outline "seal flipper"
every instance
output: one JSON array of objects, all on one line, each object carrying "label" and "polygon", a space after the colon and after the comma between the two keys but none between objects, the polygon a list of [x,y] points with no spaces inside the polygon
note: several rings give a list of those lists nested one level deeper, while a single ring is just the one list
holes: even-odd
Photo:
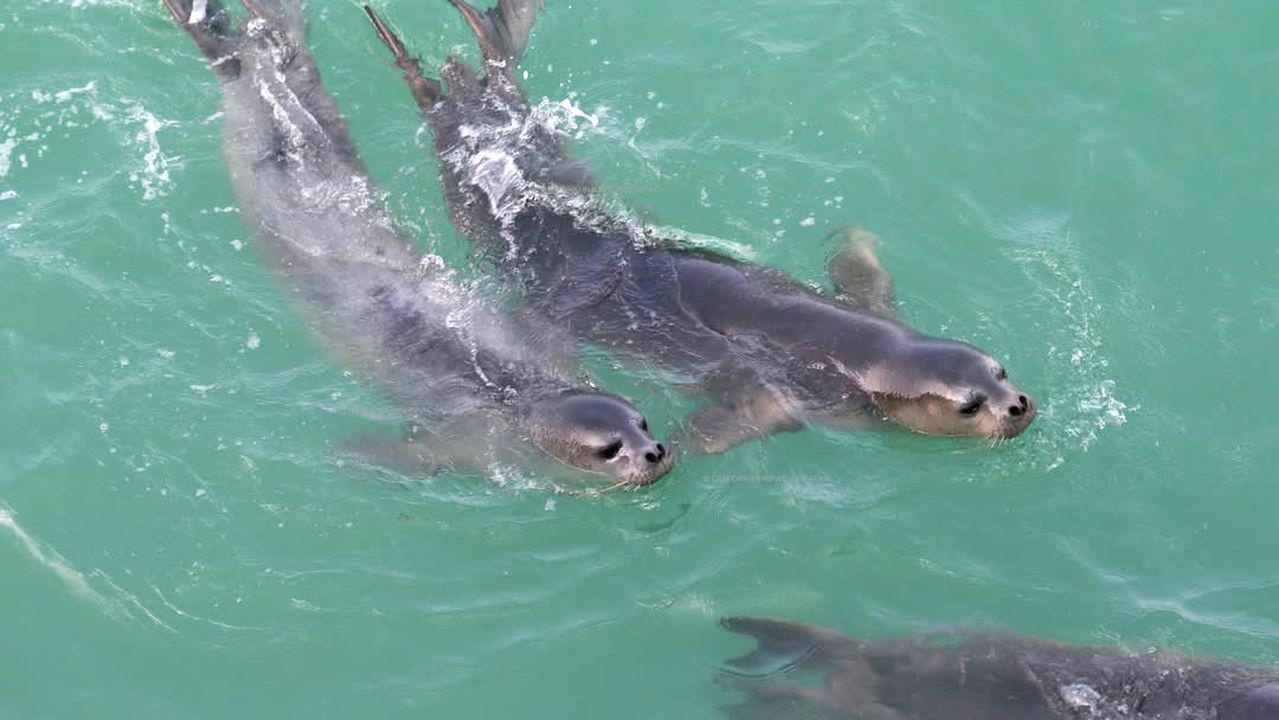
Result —
[{"label": "seal flipper", "polygon": [[481,12],[463,0],[450,0],[473,31],[487,65],[502,67],[509,73],[511,66],[519,59],[526,47],[536,16],[537,0],[499,0],[496,6]]},{"label": "seal flipper", "polygon": [[234,55],[239,39],[231,34],[228,13],[218,0],[162,0],[175,22],[189,34],[220,78],[230,80],[239,76],[240,68],[239,61]]},{"label": "seal flipper", "polygon": [[829,662],[834,658],[850,657],[863,647],[859,641],[831,630],[801,623],[765,617],[736,616],[721,618],[720,626],[728,631],[753,637],[757,642],[757,647],[745,655],[724,662],[725,671],[735,675],[747,677],[764,677],[794,668],[813,667]]},{"label": "seal flipper", "polygon": [[427,476],[436,474],[453,466],[445,457],[435,453],[420,426],[410,422],[402,438],[396,439],[373,433],[360,435],[342,442],[339,446],[341,450],[357,457],[368,466],[404,475]]},{"label": "seal flipper", "polygon": [[841,246],[828,261],[827,270],[839,299],[855,309],[890,318],[897,317],[892,281],[880,262],[875,251],[877,239],[872,233],[861,229],[844,230],[840,237]]},{"label": "seal flipper", "polygon": [[[275,65],[275,70],[283,75],[287,86],[305,111],[344,158],[362,173],[366,172],[346,121],[333,97],[324,88],[319,70],[307,42],[308,23],[300,0],[239,0],[250,15],[272,31],[268,40],[259,32],[256,37],[273,47],[270,55]],[[256,35],[251,25],[245,33],[251,37]]]},{"label": "seal flipper", "polygon": [[692,414],[687,421],[695,450],[705,454],[719,454],[747,441],[763,438],[776,433],[798,431],[805,424],[787,406],[786,400],[775,391],[765,386],[740,386],[725,397],[724,402],[706,407]]},{"label": "seal flipper", "polygon": [[363,7],[379,38],[395,58],[396,64],[404,74],[404,80],[423,114],[434,107],[444,96],[439,81],[422,75],[419,59],[410,55],[402,42],[371,6],[365,4]]}]

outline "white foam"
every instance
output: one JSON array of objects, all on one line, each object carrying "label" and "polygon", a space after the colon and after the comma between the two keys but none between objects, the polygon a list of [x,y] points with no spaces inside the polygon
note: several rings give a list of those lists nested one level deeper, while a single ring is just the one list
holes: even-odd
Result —
[{"label": "white foam", "polygon": [[[166,195],[171,184],[170,167],[177,159],[165,155],[159,141],[159,132],[175,123],[158,117],[145,108],[140,102],[122,98],[125,120],[140,125],[131,138],[132,144],[143,151],[142,166],[128,173],[130,181],[137,184],[142,190],[144,200],[153,200]],[[114,121],[121,109],[95,102],[92,106],[92,112],[97,118],[106,122]],[[97,94],[91,83],[87,87],[74,90]]]},{"label": "white foam", "polygon": [[[1023,268],[1050,301],[1068,335],[1066,347],[1050,346],[1047,354],[1050,363],[1068,367],[1068,375],[1073,379],[1068,389],[1052,399],[1044,409],[1046,415],[1063,413],[1063,436],[1085,453],[1097,440],[1101,431],[1127,423],[1129,412],[1140,408],[1120,400],[1116,382],[1108,377],[1109,361],[1099,333],[1099,305],[1093,295],[1082,270],[1065,249],[1067,242],[1063,240],[1022,250],[1015,256]],[[1055,470],[1067,459],[1059,455],[1049,466]],[[1039,233],[1050,232],[1038,227]]]},{"label": "white foam", "polygon": [[200,23],[207,17],[207,0],[195,0],[192,5],[192,9],[188,18],[187,23],[193,25]]},{"label": "white foam", "polygon": [[15,137],[10,137],[0,143],[0,178],[7,176],[11,166],[11,153],[17,145],[17,141]]},{"label": "white foam", "polygon": [[14,518],[11,510],[0,502],[0,528],[6,529],[14,537],[18,544],[31,558],[54,574],[65,586],[72,595],[91,602],[98,606],[109,615],[117,618],[121,610],[106,597],[95,590],[88,581],[85,575],[76,569],[59,553],[38,541],[23,529]]}]

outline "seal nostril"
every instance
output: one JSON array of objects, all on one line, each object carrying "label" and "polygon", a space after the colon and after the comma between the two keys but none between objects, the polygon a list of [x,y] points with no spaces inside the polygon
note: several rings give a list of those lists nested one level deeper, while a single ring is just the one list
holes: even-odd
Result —
[{"label": "seal nostril", "polygon": [[650,451],[645,454],[645,459],[650,463],[659,463],[665,456],[666,452],[663,446],[659,442],[656,446],[654,451]]},{"label": "seal nostril", "polygon": [[1029,404],[1028,398],[1024,395],[1019,395],[1019,401],[1020,405],[1023,410],[1028,408]]},{"label": "seal nostril", "polygon": [[1025,411],[1023,406],[1009,406],[1009,414],[1015,417],[1022,415]]}]

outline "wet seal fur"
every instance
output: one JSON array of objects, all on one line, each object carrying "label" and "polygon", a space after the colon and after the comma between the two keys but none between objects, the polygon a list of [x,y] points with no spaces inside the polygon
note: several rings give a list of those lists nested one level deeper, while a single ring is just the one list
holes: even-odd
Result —
[{"label": "wet seal fur", "polygon": [[[721,620],[722,628],[756,638],[757,648],[724,664],[720,684],[746,694],[745,701],[724,709],[733,720],[837,719],[878,720],[1265,720],[1279,719],[1279,668],[1259,668],[1228,662],[1191,659],[1172,652],[1132,654],[1113,648],[1075,646],[1004,633],[945,632],[866,642],[826,629],[773,618],[732,617]],[[818,685],[794,683],[795,674],[820,673],[823,681]]]},{"label": "wet seal fur", "polygon": [[455,280],[437,257],[423,256],[394,223],[375,194],[336,103],[323,86],[307,45],[300,4],[287,0],[242,0],[251,17],[241,28],[232,29],[227,11],[213,0],[163,0],[178,24],[190,34],[219,77],[223,100],[225,155],[242,215],[266,259],[308,312],[311,323],[344,359],[360,369],[409,412],[410,428],[403,439],[366,437],[351,446],[375,462],[408,472],[432,472],[447,467],[475,467],[541,453],[592,476],[606,476],[615,487],[648,484],[670,469],[673,457],[650,435],[645,418],[626,401],[583,385],[574,375],[570,357],[534,340],[544,334],[491,310],[472,289]]},{"label": "wet seal fur", "polygon": [[827,267],[835,291],[818,292],[774,269],[680,246],[677,242],[600,206],[588,171],[567,156],[560,136],[537,117],[512,73],[534,23],[534,0],[500,0],[495,8],[480,12],[462,0],[450,0],[476,34],[484,60],[480,76],[455,57],[447,58],[438,81],[425,75],[398,37],[371,7],[364,7],[381,40],[390,50],[433,133],[446,197],[455,225],[524,293],[533,312],[584,340],[693,374],[713,402],[690,419],[689,428],[700,450],[717,453],[750,439],[796,429],[811,421],[841,426],[867,425],[881,419],[921,433],[1007,439],[1020,434],[1036,416],[1035,403],[1010,381],[1002,365],[972,344],[922,335],[896,318],[891,281],[875,256],[873,238],[864,232],[849,233]]}]

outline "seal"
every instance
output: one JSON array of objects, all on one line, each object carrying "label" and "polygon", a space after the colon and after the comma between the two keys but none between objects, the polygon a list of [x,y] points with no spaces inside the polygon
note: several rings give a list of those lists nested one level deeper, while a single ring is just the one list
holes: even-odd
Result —
[{"label": "seal", "polygon": [[827,265],[833,289],[816,291],[777,270],[686,247],[673,238],[612,212],[599,201],[589,173],[566,154],[561,136],[539,118],[513,74],[534,22],[534,0],[503,0],[483,13],[461,0],[451,0],[477,37],[483,60],[482,78],[454,56],[445,60],[440,81],[426,76],[395,33],[370,6],[364,7],[380,39],[391,51],[433,135],[446,198],[454,223],[524,294],[533,313],[574,333],[579,339],[692,374],[712,401],[688,420],[698,450],[719,453],[741,442],[817,422],[844,427],[888,423],[921,433],[1006,439],[1024,432],[1037,414],[1032,398],[1011,383],[1002,364],[971,344],[921,334],[899,320],[893,304],[892,283],[879,261],[868,233],[851,233]]},{"label": "seal", "polygon": [[[1279,669],[1193,659],[1171,652],[1132,654],[1113,648],[1075,646],[1005,633],[972,633],[956,631],[866,642],[826,629],[772,618],[734,617],[721,619],[722,628],[756,638],[757,648],[723,664],[722,684],[746,692],[747,700],[725,709],[729,717],[739,719],[857,718],[871,720],[928,720],[976,718],[983,720],[1068,720],[1090,718],[1141,720],[1272,720],[1279,717]],[[815,685],[781,682],[807,672],[823,673],[824,681]]]},{"label": "seal", "polygon": [[592,476],[606,476],[612,485],[636,486],[653,482],[671,469],[673,456],[650,434],[646,419],[625,400],[582,384],[574,376],[571,359],[538,337],[554,337],[543,328],[494,311],[471,287],[457,281],[439,259],[421,254],[395,224],[376,195],[335,101],[325,90],[307,44],[300,5],[292,1],[243,0],[251,16],[241,31],[232,30],[227,10],[213,0],[203,0],[194,14],[190,0],[164,0],[175,21],[191,35],[221,81],[225,155],[242,217],[256,236],[262,254],[308,316],[312,326],[342,359],[357,368],[405,410],[412,424],[403,439],[363,438],[351,446],[405,470],[430,473],[448,467],[486,467],[493,461],[544,455]]}]

